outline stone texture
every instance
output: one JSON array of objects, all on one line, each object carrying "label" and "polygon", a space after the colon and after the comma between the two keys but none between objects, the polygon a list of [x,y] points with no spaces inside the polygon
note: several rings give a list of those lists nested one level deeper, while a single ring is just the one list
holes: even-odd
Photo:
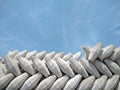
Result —
[{"label": "stone texture", "polygon": [[65,76],[58,78],[51,87],[50,90],[62,90],[64,86],[65,86],[69,79],[69,78],[66,74]]},{"label": "stone texture", "polygon": [[57,63],[55,62],[57,61],[55,61],[49,57],[47,56],[45,57],[46,63],[49,69],[52,73],[58,77],[61,77],[62,75],[62,73]]},{"label": "stone texture", "polygon": [[77,90],[90,90],[92,87],[95,80],[95,77],[93,76],[91,76],[87,78],[82,81],[78,87]]},{"label": "stone texture", "polygon": [[105,88],[102,90],[114,90],[117,85],[119,81],[119,75],[113,75],[112,78],[108,79],[106,83]]},{"label": "stone texture", "polygon": [[107,76],[105,75],[101,76],[100,78],[96,79],[93,86],[91,90],[103,90],[104,86],[105,87],[107,79]]},{"label": "stone texture", "polygon": [[48,90],[50,88],[57,78],[55,75],[51,75],[53,76],[50,76],[47,78],[41,81],[40,83],[35,90]]},{"label": "stone texture", "polygon": [[120,69],[119,65],[118,65],[114,62],[109,59],[105,59],[104,61],[105,63],[114,74],[119,74],[120,76]]},{"label": "stone texture", "polygon": [[17,90],[22,86],[25,81],[29,76],[29,74],[25,73],[22,74],[11,81],[7,88],[5,89],[8,90]]},{"label": "stone texture", "polygon": [[73,55],[73,59],[80,60],[81,52],[77,52],[77,53]]},{"label": "stone texture", "polygon": [[120,47],[116,48],[113,50],[112,56],[111,54],[110,59],[114,61],[120,57]]},{"label": "stone texture", "polygon": [[119,80],[120,74],[120,47],[117,48],[112,44],[106,47],[102,47],[102,43],[98,43],[92,47],[85,46],[82,48],[86,51],[86,55],[82,57],[80,52],[74,54],[70,53],[65,54],[64,52],[60,52],[58,53],[54,51],[47,53],[47,51],[43,51],[39,52],[35,50],[30,52],[26,50],[20,51],[17,50],[8,52],[6,56],[1,59],[0,64],[0,90],[119,90],[120,88],[120,78]]},{"label": "stone texture", "polygon": [[106,47],[102,49],[102,52],[100,56],[99,55],[100,60],[104,60],[103,59],[110,56],[113,52],[114,48],[115,48],[113,44],[112,44],[108,46],[106,46]]},{"label": "stone texture", "polygon": [[18,57],[18,60],[20,65],[22,69],[32,75],[34,75],[36,73],[33,67],[30,62],[30,61],[25,58],[21,57]]},{"label": "stone texture", "polygon": [[8,74],[0,78],[0,90],[1,90],[5,89],[10,82],[11,82],[14,77],[15,76],[11,73]]},{"label": "stone texture", "polygon": [[73,58],[70,59],[70,64],[74,71],[77,73],[81,74],[84,78],[88,77],[88,74],[86,70],[82,64],[80,64],[82,63]]},{"label": "stone texture", "polygon": [[63,90],[75,90],[77,87],[82,78],[83,77],[79,74],[77,74],[77,75],[70,79],[65,86]]},{"label": "stone texture", "polygon": [[34,57],[33,62],[37,70],[38,71],[43,75],[46,77],[47,77],[51,74],[50,73],[44,61],[39,60],[41,59],[35,58]]},{"label": "stone texture", "polygon": [[100,78],[100,74],[94,65],[84,58],[82,58],[81,62],[87,71],[92,75],[93,75],[98,78],[99,76]]},{"label": "stone texture", "polygon": [[14,74],[15,76],[19,76],[21,73],[20,69],[17,63],[16,62],[15,63],[13,59],[12,61],[12,58],[8,56],[6,57],[5,58],[5,62],[7,67],[9,71],[10,72]]},{"label": "stone texture", "polygon": [[28,78],[22,86],[20,90],[31,90],[35,88],[42,77],[43,76],[39,73],[36,74]]},{"label": "stone texture", "polygon": [[97,60],[94,62],[95,67],[99,70],[98,71],[104,75],[107,75],[108,77],[112,77],[112,74],[108,67],[102,62]]},{"label": "stone texture", "polygon": [[75,75],[72,69],[69,64],[70,63],[68,63],[62,59],[60,58],[58,58],[57,61],[57,63],[62,71],[63,72],[67,75],[71,77],[75,76]]}]

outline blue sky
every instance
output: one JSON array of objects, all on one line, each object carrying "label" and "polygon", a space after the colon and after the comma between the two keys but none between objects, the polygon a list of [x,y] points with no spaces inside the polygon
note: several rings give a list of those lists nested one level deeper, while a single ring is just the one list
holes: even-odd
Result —
[{"label": "blue sky", "polygon": [[115,44],[116,47],[120,46],[120,0],[0,0],[0,56],[4,56],[8,51],[13,50],[21,50],[19,51],[26,49],[30,51],[35,50],[41,51],[43,50],[60,52],[60,51],[64,51],[66,53],[70,52],[75,53],[82,50],[80,49],[85,45],[92,46],[96,44],[98,42],[103,42],[105,46],[111,44],[111,43]]}]

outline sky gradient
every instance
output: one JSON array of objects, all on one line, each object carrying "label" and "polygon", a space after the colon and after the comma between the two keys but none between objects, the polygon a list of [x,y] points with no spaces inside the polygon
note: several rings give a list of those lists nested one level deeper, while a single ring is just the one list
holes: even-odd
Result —
[{"label": "sky gradient", "polygon": [[63,51],[66,53],[70,52],[75,53],[82,50],[83,45],[93,46],[98,42],[103,42],[104,46],[108,45],[112,43],[115,44],[116,47],[120,46],[120,0],[0,0],[0,56],[4,56],[8,51],[13,50],[30,50],[28,51],[36,50],[40,51],[45,50],[49,52],[52,51],[60,52]]}]

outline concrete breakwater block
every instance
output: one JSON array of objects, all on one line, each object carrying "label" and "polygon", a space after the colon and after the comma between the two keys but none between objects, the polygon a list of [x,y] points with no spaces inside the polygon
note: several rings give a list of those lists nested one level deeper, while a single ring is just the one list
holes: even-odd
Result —
[{"label": "concrete breakwater block", "polygon": [[120,90],[120,47],[116,47],[112,44],[105,47],[102,46],[104,45],[100,42],[92,47],[84,46],[83,45],[84,52],[85,50],[85,55],[81,56],[81,52],[80,51],[74,54],[70,53],[58,52],[58,53],[54,51],[48,53],[47,51],[43,51],[39,52],[35,50],[30,52],[30,51],[25,50],[21,51],[16,50],[14,51],[8,51],[8,54],[2,58],[2,61],[0,61],[0,90]]}]

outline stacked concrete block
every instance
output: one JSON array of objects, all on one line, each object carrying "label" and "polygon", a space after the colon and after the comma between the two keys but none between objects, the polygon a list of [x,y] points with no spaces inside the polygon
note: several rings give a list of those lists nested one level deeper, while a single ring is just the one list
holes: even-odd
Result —
[{"label": "stacked concrete block", "polygon": [[14,50],[16,51],[9,51],[7,55],[0,61],[0,90],[120,90],[120,47],[116,48],[113,44],[103,47],[103,45],[101,42],[92,47],[84,46],[83,49],[85,51],[85,55],[81,57],[81,52],[78,52],[75,54],[70,53],[66,54],[64,52],[60,52],[58,53],[54,51],[47,53],[47,51],[43,51],[39,52],[35,50],[30,52],[26,50],[22,51]]}]

